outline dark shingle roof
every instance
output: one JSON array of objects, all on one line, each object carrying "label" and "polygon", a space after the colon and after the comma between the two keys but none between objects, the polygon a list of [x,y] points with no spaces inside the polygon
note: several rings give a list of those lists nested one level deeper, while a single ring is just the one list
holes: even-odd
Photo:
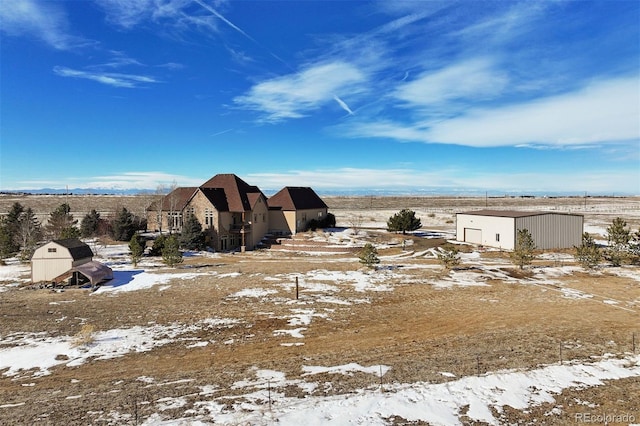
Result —
[{"label": "dark shingle roof", "polygon": [[321,198],[309,187],[286,187],[268,199],[268,204],[269,208],[288,211],[312,209],[320,209],[327,208],[327,206]]},{"label": "dark shingle roof", "polygon": [[[166,195],[162,199],[162,211],[168,211],[172,210],[172,206],[174,211],[182,211],[197,189],[196,187],[177,187],[172,192]],[[151,204],[147,209],[147,211],[155,211],[157,208],[157,201]]]},{"label": "dark shingle roof", "polygon": [[215,208],[218,211],[229,211],[229,207],[227,201],[224,189],[220,188],[200,188],[200,190],[203,194]]},{"label": "dark shingle roof", "polygon": [[72,239],[53,240],[53,242],[62,246],[68,249],[73,259],[76,260],[93,257],[93,253],[91,249],[87,244],[83,242],[78,239],[70,238]]},{"label": "dark shingle roof", "polygon": [[250,185],[234,174],[218,174],[203,184],[199,189],[222,189],[226,198],[226,209],[220,209],[214,202],[214,204],[219,211],[223,211],[240,212],[252,210],[253,204],[250,199],[257,199],[256,196],[263,194],[258,187]]}]

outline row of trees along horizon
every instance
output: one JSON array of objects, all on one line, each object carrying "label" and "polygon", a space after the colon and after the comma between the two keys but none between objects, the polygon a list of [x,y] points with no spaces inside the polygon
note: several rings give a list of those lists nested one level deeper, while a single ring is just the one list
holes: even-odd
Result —
[{"label": "row of trees along horizon", "polygon": [[[123,207],[107,218],[103,218],[95,209],[84,216],[78,228],[78,220],[73,217],[70,206],[65,202],[51,212],[45,226],[41,225],[30,207],[26,209],[16,201],[5,216],[0,218],[0,261],[15,255],[22,261],[29,261],[38,244],[45,239],[90,238],[107,236],[116,241],[128,241],[134,267],[145,253],[147,239],[137,232],[146,229],[146,219],[135,215]],[[587,269],[595,269],[604,260],[615,266],[626,264],[640,264],[640,229],[632,233],[624,219],[617,217],[607,229],[607,247],[600,247],[589,233],[583,233],[581,245],[573,247],[575,260]],[[193,250],[204,250],[207,245],[206,236],[198,219],[193,215],[188,215],[179,234],[161,235],[155,239],[148,255],[155,256],[162,255],[164,262],[171,266],[183,262],[180,249]],[[522,269],[534,261],[536,248],[530,232],[526,229],[518,230],[515,247],[510,256],[513,263]],[[407,233],[421,228],[421,221],[412,210],[404,209],[388,218],[386,231]],[[448,270],[460,264],[459,249],[449,242],[439,248],[438,258]],[[379,263],[376,248],[368,242],[360,252],[360,262],[371,267]],[[322,223],[310,222],[308,229],[335,227],[335,217],[330,213]]]}]

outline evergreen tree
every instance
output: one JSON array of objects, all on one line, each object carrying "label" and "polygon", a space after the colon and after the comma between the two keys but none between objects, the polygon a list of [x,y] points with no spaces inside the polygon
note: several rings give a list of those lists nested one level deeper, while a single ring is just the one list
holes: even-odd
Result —
[{"label": "evergreen tree", "polygon": [[129,247],[131,259],[134,267],[137,267],[138,262],[142,258],[145,249],[146,241],[143,237],[136,233],[131,238],[129,243]]},{"label": "evergreen tree", "polygon": [[413,231],[418,229],[422,226],[420,219],[415,216],[415,212],[408,209],[404,209],[390,217],[387,222],[387,230],[391,232],[397,232],[401,231],[404,235],[408,231]]},{"label": "evergreen tree", "polygon": [[24,211],[24,207],[16,201],[12,206],[8,213],[0,222],[0,258],[6,258],[18,252],[20,249],[19,239],[17,237],[20,217]]},{"label": "evergreen tree", "polygon": [[582,243],[580,247],[574,247],[576,252],[574,256],[579,263],[586,269],[594,269],[598,265],[602,258],[602,254],[599,247],[595,242],[593,238],[589,233],[585,232],[582,237]]},{"label": "evergreen tree", "polygon": [[179,249],[179,243],[175,235],[171,235],[166,238],[164,246],[162,250],[162,254],[163,262],[167,265],[171,267],[183,262],[183,258],[182,254]]},{"label": "evergreen tree", "polygon": [[534,250],[536,249],[533,239],[529,231],[526,228],[524,229],[517,230],[516,243],[515,247],[510,256],[513,263],[517,265],[521,270],[525,266],[530,265],[535,258]]},{"label": "evergreen tree", "polygon": [[21,261],[29,261],[33,254],[38,243],[42,237],[41,226],[32,209],[29,207],[20,215],[17,232],[15,236],[21,248],[20,257]]},{"label": "evergreen tree", "polygon": [[631,240],[631,232],[627,227],[627,223],[621,218],[617,217],[607,229],[607,234],[608,246],[605,251],[604,258],[611,262],[613,266],[620,266],[625,260],[629,258],[629,244]]},{"label": "evergreen tree", "polygon": [[451,269],[460,264],[460,258],[459,251],[453,244],[447,243],[442,247],[440,252],[436,253],[439,260],[446,269]]},{"label": "evergreen tree", "polygon": [[102,220],[99,213],[94,209],[92,209],[91,212],[84,216],[81,222],[80,227],[80,233],[83,238],[87,238],[99,236],[98,235],[99,228]]},{"label": "evergreen tree", "polygon": [[69,204],[63,203],[52,212],[51,211],[47,226],[45,226],[48,236],[52,239],[56,239],[77,238],[80,234],[78,230],[75,226],[78,221],[74,220]]},{"label": "evergreen tree", "polygon": [[129,241],[134,234],[137,229],[137,227],[134,222],[134,218],[133,214],[128,211],[125,207],[122,207],[117,213],[115,217],[111,223],[111,235],[114,240],[119,241]]},{"label": "evergreen tree", "polygon": [[179,240],[180,246],[185,249],[192,250],[202,250],[205,245],[205,236],[202,231],[202,227],[195,215],[188,215],[183,225]]},{"label": "evergreen tree", "polygon": [[368,267],[373,268],[377,264],[381,262],[377,256],[377,249],[370,243],[366,243],[363,248],[360,252],[359,256],[360,262]]},{"label": "evergreen tree", "polygon": [[11,256],[15,251],[15,244],[13,240],[13,236],[7,223],[6,218],[0,218],[0,260],[5,259]]},{"label": "evergreen tree", "polygon": [[162,250],[163,252],[165,242],[167,237],[164,235],[158,235],[160,236],[156,237],[150,250],[150,255],[153,256],[158,256],[162,255]]}]

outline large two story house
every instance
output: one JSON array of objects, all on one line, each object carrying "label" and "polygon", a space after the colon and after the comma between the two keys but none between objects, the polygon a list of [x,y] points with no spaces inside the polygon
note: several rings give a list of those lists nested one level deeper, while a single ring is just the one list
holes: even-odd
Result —
[{"label": "large two story house", "polygon": [[198,219],[207,235],[207,244],[216,250],[224,251],[238,249],[242,250],[255,248],[267,233],[292,234],[306,229],[306,223],[312,219],[320,220],[327,216],[328,207],[310,187],[287,187],[268,199],[257,186],[250,185],[234,174],[217,174],[199,187],[185,187],[177,188],[147,208],[147,226],[149,230],[161,231],[180,232],[186,218],[192,214]]}]

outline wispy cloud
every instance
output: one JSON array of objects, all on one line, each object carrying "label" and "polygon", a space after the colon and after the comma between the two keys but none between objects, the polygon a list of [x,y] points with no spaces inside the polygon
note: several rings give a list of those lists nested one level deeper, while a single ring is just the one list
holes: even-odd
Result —
[{"label": "wispy cloud", "polygon": [[[333,63],[315,64],[296,73],[263,81],[253,86],[247,94],[234,98],[234,102],[241,107],[260,112],[264,121],[275,122],[291,118],[299,118],[335,100],[333,94],[341,91],[358,92],[359,86],[366,81],[366,76],[357,68],[349,63],[341,62],[331,62]],[[348,107],[345,109],[346,104],[340,106],[348,112]]]},{"label": "wispy cloud", "polygon": [[87,45],[88,41],[69,33],[67,18],[62,8],[54,2],[46,2],[34,0],[12,0],[3,2],[0,8],[0,30],[11,36],[33,35],[56,49],[65,50],[80,46]]},{"label": "wispy cloud", "polygon": [[476,58],[455,63],[443,68],[432,71],[425,71],[416,78],[398,86],[393,95],[410,107],[416,106],[423,107],[434,106],[440,108],[442,103],[457,100],[467,100],[471,98],[476,102],[485,98],[492,98],[502,92],[509,82],[505,72],[499,69],[490,58]]},{"label": "wispy cloud", "polygon": [[61,66],[56,66],[53,70],[55,74],[64,77],[68,77],[86,79],[98,82],[107,85],[124,88],[137,88],[149,83],[159,83],[159,81],[153,77],[142,75],[118,73],[94,71],[90,71],[76,70]]},{"label": "wispy cloud", "polygon": [[595,193],[609,193],[613,183],[619,193],[636,194],[640,192],[640,183],[635,180],[638,175],[628,171],[591,171],[577,172],[573,170],[565,172],[560,170],[544,174],[503,172],[499,170],[492,172],[473,172],[454,168],[432,169],[428,171],[406,168],[375,169],[371,168],[337,168],[316,170],[296,170],[280,173],[255,173],[244,176],[248,181],[255,182],[261,188],[279,189],[294,182],[298,185],[313,187],[324,192],[343,191],[347,188],[354,191],[371,190],[416,191],[459,192],[483,192],[488,189],[497,192],[517,193],[536,192],[544,192],[581,193],[585,190]]},{"label": "wispy cloud", "polygon": [[115,69],[130,66],[145,66],[141,62],[129,56],[124,52],[118,51],[109,51],[110,58],[104,63],[97,65],[93,65],[87,68],[111,68]]},{"label": "wispy cloud", "polygon": [[424,120],[407,123],[389,120],[355,123],[348,131],[352,137],[380,137],[406,141],[454,144],[478,147],[515,146],[530,144],[565,146],[596,144],[619,141],[639,141],[640,134],[640,78],[632,77],[595,82],[579,90],[560,95],[538,98],[505,106],[478,108],[456,117],[439,121]]}]

